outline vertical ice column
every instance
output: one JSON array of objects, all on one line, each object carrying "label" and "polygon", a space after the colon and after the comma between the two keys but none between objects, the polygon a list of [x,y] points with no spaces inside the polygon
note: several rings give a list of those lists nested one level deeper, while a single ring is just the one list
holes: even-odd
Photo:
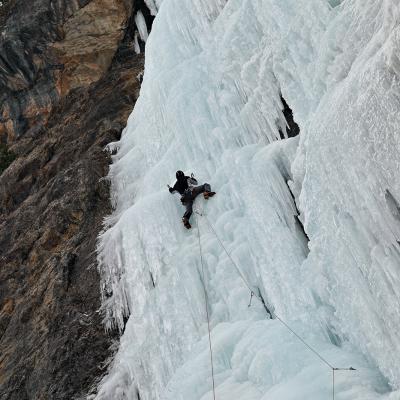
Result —
[{"label": "vertical ice column", "polygon": [[139,10],[135,16],[135,22],[139,32],[140,37],[143,42],[146,42],[148,38],[148,34],[146,22],[144,17],[141,11],[140,12]]}]

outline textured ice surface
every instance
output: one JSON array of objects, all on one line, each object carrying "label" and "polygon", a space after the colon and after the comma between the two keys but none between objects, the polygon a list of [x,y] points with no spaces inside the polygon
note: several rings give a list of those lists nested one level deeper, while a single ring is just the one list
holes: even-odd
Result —
[{"label": "textured ice surface", "polygon": [[[105,292],[103,302],[107,324],[123,327],[125,316],[130,313],[116,359],[100,386],[96,400],[131,400],[139,390],[141,400],[206,400],[212,398],[203,283],[207,290],[210,307],[217,399],[254,400],[331,399],[331,370],[277,320],[270,320],[261,304],[255,300],[249,309],[249,290],[212,231],[213,226],[240,269],[248,285],[261,291],[269,306],[335,367],[356,367],[356,372],[337,372],[336,398],[340,400],[399,399],[400,375],[400,294],[400,219],[399,138],[399,6],[391,0],[226,0],[166,0],[146,2],[157,15],[146,45],[146,67],[141,94],[122,137],[110,173],[115,210],[99,243],[99,258]],[[207,203],[199,198],[195,204],[207,217],[192,216],[193,229],[187,232],[179,222],[183,209],[177,196],[170,196],[165,184],[172,183],[176,169],[194,173],[200,182],[208,181],[218,194]],[[277,140],[284,125],[280,93],[291,106],[301,131],[300,138]],[[197,229],[200,229],[206,276],[201,274]],[[296,200],[309,242],[297,220]]]},{"label": "textured ice surface", "polygon": [[151,15],[155,16],[156,15],[161,4],[162,0],[144,0],[151,13]]}]

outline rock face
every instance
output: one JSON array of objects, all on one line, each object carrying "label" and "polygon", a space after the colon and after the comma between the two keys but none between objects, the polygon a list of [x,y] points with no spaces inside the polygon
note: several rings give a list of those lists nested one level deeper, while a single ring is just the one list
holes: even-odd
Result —
[{"label": "rock face", "polygon": [[0,8],[0,141],[6,144],[17,157],[0,177],[0,400],[49,399],[59,400],[80,398],[87,394],[104,371],[105,362],[111,355],[112,336],[105,333],[98,310],[100,306],[100,291],[95,252],[96,238],[102,227],[102,219],[111,211],[108,183],[101,179],[107,174],[109,157],[103,150],[106,144],[119,138],[128,116],[138,96],[140,83],[136,77],[143,71],[143,56],[134,54],[132,42],[135,30],[134,15],[139,5],[123,0],[56,0],[6,1]]},{"label": "rock face", "polygon": [[56,72],[57,83],[56,87],[59,95],[67,95],[72,88],[87,86],[100,78],[109,67],[113,58],[115,51],[123,33],[123,26],[127,18],[127,12],[122,0],[94,0],[86,6],[80,9],[63,24],[62,31],[62,40],[56,42],[51,46],[49,51],[63,67]]},{"label": "rock face", "polygon": [[[24,132],[46,124],[55,103],[75,88],[86,87],[100,78],[110,66],[116,49],[132,23],[131,17],[138,7],[134,2],[127,0],[36,0],[29,2],[10,0],[4,0],[3,8],[3,22],[0,41],[0,142],[14,140]],[[7,12],[8,18],[4,16]]]}]

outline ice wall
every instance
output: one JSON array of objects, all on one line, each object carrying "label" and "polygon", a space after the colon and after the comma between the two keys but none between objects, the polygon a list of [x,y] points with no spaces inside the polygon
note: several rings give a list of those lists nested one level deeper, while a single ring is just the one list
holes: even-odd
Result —
[{"label": "ice wall", "polygon": [[[349,0],[342,2],[319,0],[166,0],[153,2],[157,16],[146,46],[146,67],[141,94],[122,137],[110,173],[115,209],[99,242],[99,258],[104,288],[103,305],[108,325],[124,326],[124,317],[130,313],[113,366],[101,384],[96,399],[122,400],[130,398],[203,400],[212,399],[204,287],[209,297],[217,399],[331,399],[331,371],[276,319],[271,320],[259,302],[248,308],[249,292],[246,283],[261,292],[269,306],[330,363],[338,367],[355,367],[358,371],[337,373],[336,399],[400,399],[400,364],[395,349],[399,349],[399,246],[400,200],[398,120],[399,100],[399,6],[388,0]],[[202,199],[197,200],[198,210],[206,216],[192,216],[193,230],[185,231],[179,222],[183,211],[178,198],[170,195],[166,188],[177,169],[195,173],[199,180],[210,182],[218,194],[207,203]],[[285,130],[280,93],[291,106],[301,130],[300,138],[279,140],[279,129]],[[301,229],[292,195],[296,197],[309,241]],[[199,228],[206,274],[202,276],[197,232]],[[216,237],[213,228],[244,276],[239,274]]]}]

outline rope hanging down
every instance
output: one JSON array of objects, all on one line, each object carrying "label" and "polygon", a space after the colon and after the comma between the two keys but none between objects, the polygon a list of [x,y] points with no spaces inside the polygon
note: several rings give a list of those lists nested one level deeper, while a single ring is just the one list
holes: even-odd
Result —
[{"label": "rope hanging down", "polygon": [[[275,318],[303,344],[307,348],[312,352],[325,364],[332,370],[332,400],[335,400],[335,371],[355,371],[356,369],[352,367],[346,368],[339,368],[335,367],[329,362],[315,349],[310,345],[298,334],[281,318],[273,311],[270,310],[267,306],[261,293],[259,288],[257,288],[258,294],[255,291],[247,281],[244,275],[228,251],[211,223],[205,214],[195,211],[196,214],[204,217],[218,241],[238,273],[240,277],[250,292],[250,301],[248,306],[250,307],[253,296],[259,300],[271,318]],[[200,244],[200,233],[198,219],[196,216],[196,221],[198,229],[199,241],[199,246]],[[202,253],[201,255],[202,269],[203,265]],[[210,352],[211,350],[211,340],[209,335],[210,343]],[[207,309],[207,319],[208,317],[208,307]],[[214,388],[214,379],[213,381],[213,390]],[[206,295],[206,303],[208,301]],[[214,393],[214,400],[215,400],[215,391]],[[200,246],[200,253],[202,251]],[[212,358],[212,352],[211,354],[211,360]]]},{"label": "rope hanging down", "polygon": [[271,319],[274,318],[270,310],[267,306],[260,292],[259,288],[257,288],[258,294],[256,292],[247,281],[244,275],[241,270],[232,257],[224,245],[222,241],[209,220],[205,214],[201,214],[197,213],[199,215],[204,217],[209,225],[215,236],[227,255],[233,265],[237,271],[242,280],[249,290],[250,292],[250,297],[249,308],[251,305],[252,297],[256,297],[262,304],[267,313]]},{"label": "rope hanging down", "polygon": [[199,250],[200,254],[200,259],[202,271],[202,278],[203,286],[205,301],[206,315],[207,319],[208,335],[210,355],[211,373],[212,384],[213,400],[216,400],[215,387],[214,369],[213,356],[211,336],[210,322],[209,313],[209,304],[205,281],[204,264],[203,255],[201,243],[201,238],[198,218],[196,217],[196,222],[198,233]]}]

